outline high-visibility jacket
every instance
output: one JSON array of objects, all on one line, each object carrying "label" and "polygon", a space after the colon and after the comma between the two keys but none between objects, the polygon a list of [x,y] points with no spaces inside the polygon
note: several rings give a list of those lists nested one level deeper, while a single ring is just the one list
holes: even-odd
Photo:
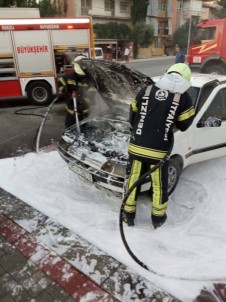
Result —
[{"label": "high-visibility jacket", "polygon": [[147,162],[155,162],[163,159],[170,147],[174,126],[181,131],[185,131],[191,124],[195,113],[191,98],[187,92],[180,94],[175,94],[163,89],[159,88],[155,85],[142,88],[138,94],[135,100],[132,101],[130,109],[130,122],[132,126],[132,132],[128,149],[129,154],[136,159]]},{"label": "high-visibility jacket", "polygon": [[76,93],[77,105],[78,115],[79,115],[83,118],[88,115],[89,111],[89,106],[90,98],[92,97],[92,93],[97,91],[95,87],[92,86],[86,76],[80,76],[74,72],[65,75],[59,78],[58,81],[59,88],[59,92],[65,95],[66,99],[66,110],[68,114],[73,115],[74,115],[74,107],[73,100],[71,96],[72,92],[75,91]]}]

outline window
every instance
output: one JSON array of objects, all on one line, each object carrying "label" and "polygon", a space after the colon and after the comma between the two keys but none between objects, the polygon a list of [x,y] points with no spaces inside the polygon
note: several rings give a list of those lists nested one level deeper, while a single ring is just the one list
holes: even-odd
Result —
[{"label": "window", "polygon": [[214,82],[206,85],[202,88],[200,98],[197,105],[196,112],[198,112],[202,107],[205,102],[215,87],[219,85],[218,84],[217,82]]},{"label": "window", "polygon": [[158,35],[168,35],[168,21],[161,21],[159,22],[158,23]]},{"label": "window", "polygon": [[166,3],[162,1],[158,1],[158,10],[161,11],[166,11]]},{"label": "window", "polygon": [[208,108],[203,117],[206,119],[209,117],[215,117],[220,118],[225,120],[226,118],[226,88],[222,88],[217,94]]},{"label": "window", "polygon": [[129,6],[127,1],[120,1],[120,12],[123,13],[128,12],[128,10]]},{"label": "window", "polygon": [[115,7],[115,1],[111,0],[105,0],[105,11],[114,11]]},{"label": "window", "polygon": [[92,0],[81,0],[81,7],[87,7],[92,8]]},{"label": "window", "polygon": [[201,41],[206,40],[214,40],[216,31],[216,27],[209,27],[207,28],[198,28],[195,33],[193,40],[193,42],[194,44],[199,43],[201,43]]},{"label": "window", "polygon": [[183,8],[183,0],[178,0],[177,3],[177,8],[178,10],[182,10]]}]

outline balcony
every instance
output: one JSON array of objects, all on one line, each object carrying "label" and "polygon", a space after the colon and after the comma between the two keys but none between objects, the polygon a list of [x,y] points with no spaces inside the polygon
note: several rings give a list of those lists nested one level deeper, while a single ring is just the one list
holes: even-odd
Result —
[{"label": "balcony", "polygon": [[157,11],[156,16],[158,18],[166,18],[167,16],[167,12],[162,10],[161,11]]},{"label": "balcony", "polygon": [[168,36],[169,34],[169,30],[168,29],[164,29],[160,28],[158,30],[158,36]]}]

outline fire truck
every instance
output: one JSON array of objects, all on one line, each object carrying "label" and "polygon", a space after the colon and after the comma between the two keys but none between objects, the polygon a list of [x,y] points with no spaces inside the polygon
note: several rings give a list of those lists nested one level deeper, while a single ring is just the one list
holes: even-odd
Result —
[{"label": "fire truck", "polygon": [[190,46],[187,58],[187,61],[192,70],[196,70],[203,73],[223,74],[224,76],[226,73],[226,19],[215,19],[211,20],[204,20],[196,25],[196,30]]},{"label": "fire truck", "polygon": [[94,57],[94,40],[91,17],[82,17],[81,18],[41,19],[0,19],[0,99],[23,97],[28,98],[30,102],[36,105],[44,105],[49,104],[57,90],[57,76],[73,71],[73,60],[77,55],[84,54],[92,58]]}]

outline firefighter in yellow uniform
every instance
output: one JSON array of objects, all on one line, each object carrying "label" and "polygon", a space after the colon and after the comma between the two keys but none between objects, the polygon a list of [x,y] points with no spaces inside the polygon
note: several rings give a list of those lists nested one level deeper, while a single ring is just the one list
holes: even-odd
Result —
[{"label": "firefighter in yellow uniform", "polygon": [[66,113],[65,124],[66,128],[70,127],[76,123],[75,116],[73,97],[76,97],[77,105],[77,110],[79,122],[88,116],[90,111],[90,98],[94,97],[96,90],[90,83],[85,73],[79,65],[79,61],[87,57],[81,56],[77,56],[74,61],[74,72],[67,74],[63,76],[58,79],[59,87],[59,93],[66,95]]},{"label": "firefighter in yellow uniform", "polygon": [[[187,65],[182,63],[172,65],[163,76],[153,85],[142,88],[135,99],[131,104],[130,113],[130,122],[132,127],[132,131],[130,141],[128,148],[129,158],[127,168],[127,174],[125,187],[129,188],[139,179],[142,174],[155,166],[158,162],[164,158],[171,146],[173,134],[173,126],[184,132],[190,126],[193,120],[195,112],[192,102],[192,100],[187,91],[190,86],[191,71]],[[152,201],[151,214],[153,227],[156,228],[160,226],[166,221],[167,217],[166,213],[168,202],[168,159],[164,164],[150,175]],[[129,226],[133,226],[135,217],[136,207],[136,202],[138,194],[138,188],[135,188],[127,199],[124,208],[124,220]]]}]

